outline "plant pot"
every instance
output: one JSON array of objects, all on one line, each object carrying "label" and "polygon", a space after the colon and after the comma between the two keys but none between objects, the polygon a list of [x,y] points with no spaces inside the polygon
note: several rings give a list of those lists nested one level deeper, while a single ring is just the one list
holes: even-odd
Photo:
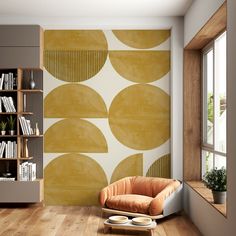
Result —
[{"label": "plant pot", "polygon": [[215,205],[216,204],[224,204],[226,201],[226,191],[221,192],[219,191],[214,191],[212,190],[213,197]]},{"label": "plant pot", "polygon": [[9,134],[12,135],[14,135],[15,131],[16,130],[9,130]]},{"label": "plant pot", "polygon": [[6,133],[5,129],[4,131],[1,131],[1,135],[5,135]]}]

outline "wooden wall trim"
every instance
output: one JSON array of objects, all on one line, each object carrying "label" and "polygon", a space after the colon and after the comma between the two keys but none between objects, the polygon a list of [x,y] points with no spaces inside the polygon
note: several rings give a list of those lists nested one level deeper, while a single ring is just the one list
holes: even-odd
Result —
[{"label": "wooden wall trim", "polygon": [[196,35],[185,48],[186,49],[194,49],[196,50],[201,49],[204,47],[217,36],[217,35],[225,30],[227,25],[227,7],[226,0],[222,5],[216,12],[209,20],[201,29]]},{"label": "wooden wall trim", "polygon": [[183,168],[184,172],[184,180],[201,180],[201,160],[200,162],[201,154],[201,50],[185,50],[184,53],[184,125],[183,123],[184,131],[183,149],[184,159],[184,164]]}]

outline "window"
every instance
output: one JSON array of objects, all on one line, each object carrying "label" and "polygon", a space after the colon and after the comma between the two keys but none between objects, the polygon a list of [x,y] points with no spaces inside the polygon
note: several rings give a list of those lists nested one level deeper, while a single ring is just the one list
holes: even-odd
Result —
[{"label": "window", "polygon": [[203,64],[202,76],[203,80],[203,103],[202,110],[203,108],[202,123],[202,176],[208,171],[215,167],[219,168],[224,167],[226,168],[226,32],[224,32],[209,45],[203,50],[202,58]]}]

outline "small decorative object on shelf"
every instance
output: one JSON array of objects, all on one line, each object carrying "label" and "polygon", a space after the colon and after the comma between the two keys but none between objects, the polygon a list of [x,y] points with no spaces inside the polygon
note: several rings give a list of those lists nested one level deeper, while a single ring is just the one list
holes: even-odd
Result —
[{"label": "small decorative object on shelf", "polygon": [[204,180],[206,187],[212,190],[212,192],[215,205],[216,204],[224,204],[226,200],[227,182],[227,180],[226,169],[223,167],[220,169],[215,168],[208,172],[204,175]]},{"label": "small decorative object on shelf", "polygon": [[34,80],[33,71],[32,69],[30,72],[30,84],[29,85],[30,89],[35,89],[35,85],[36,85]]},{"label": "small decorative object on shelf", "polygon": [[35,130],[34,134],[38,136],[39,134],[40,136],[40,132],[38,127],[38,123],[36,123],[35,126]]},{"label": "small decorative object on shelf", "polygon": [[27,158],[29,157],[28,144],[28,139],[23,139],[23,150],[22,157]]},{"label": "small decorative object on shelf", "polygon": [[10,165],[9,161],[6,161],[5,165],[7,166],[5,166],[6,172],[2,173],[3,177],[7,178],[12,176],[12,173],[10,171]]},{"label": "small decorative object on shelf", "polygon": [[15,127],[15,122],[16,118],[14,116],[14,119],[12,115],[8,116],[10,117],[7,117],[8,122],[8,126],[10,130],[9,129],[9,134],[12,135],[14,135],[15,131],[14,129]]},{"label": "small decorative object on shelf", "polygon": [[0,124],[1,135],[5,135],[6,134],[6,130],[7,122],[1,121]]}]

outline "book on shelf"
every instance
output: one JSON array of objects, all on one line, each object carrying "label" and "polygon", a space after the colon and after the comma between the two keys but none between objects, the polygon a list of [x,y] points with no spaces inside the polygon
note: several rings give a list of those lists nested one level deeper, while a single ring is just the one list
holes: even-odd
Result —
[{"label": "book on shelf", "polygon": [[32,135],[33,133],[33,128],[32,130],[30,120],[24,118],[26,117],[23,116],[19,116],[19,119],[21,128],[23,135]]},{"label": "book on shelf", "polygon": [[[6,112],[16,112],[16,111],[13,99],[14,98],[10,97],[2,96],[4,97],[0,97],[1,99],[0,98],[0,103],[3,103],[3,106]],[[0,107],[0,112],[2,112],[2,104]]]},{"label": "book on shelf", "polygon": [[[6,141],[8,142],[2,141],[0,144],[0,158],[7,158],[5,159],[12,158],[17,158],[17,145],[16,141]],[[4,152],[5,150],[5,154],[4,156]]]},{"label": "book on shelf", "polygon": [[3,72],[0,78],[0,90],[14,90],[12,89],[17,88],[17,81],[15,76],[14,78],[14,74],[10,72],[11,73],[5,74]]},{"label": "book on shelf", "polygon": [[13,177],[0,177],[0,181],[15,181],[15,178]]},{"label": "book on shelf", "polygon": [[19,169],[19,180],[22,181],[32,181],[36,179],[36,163],[28,162],[22,162],[24,163],[20,164]]}]

